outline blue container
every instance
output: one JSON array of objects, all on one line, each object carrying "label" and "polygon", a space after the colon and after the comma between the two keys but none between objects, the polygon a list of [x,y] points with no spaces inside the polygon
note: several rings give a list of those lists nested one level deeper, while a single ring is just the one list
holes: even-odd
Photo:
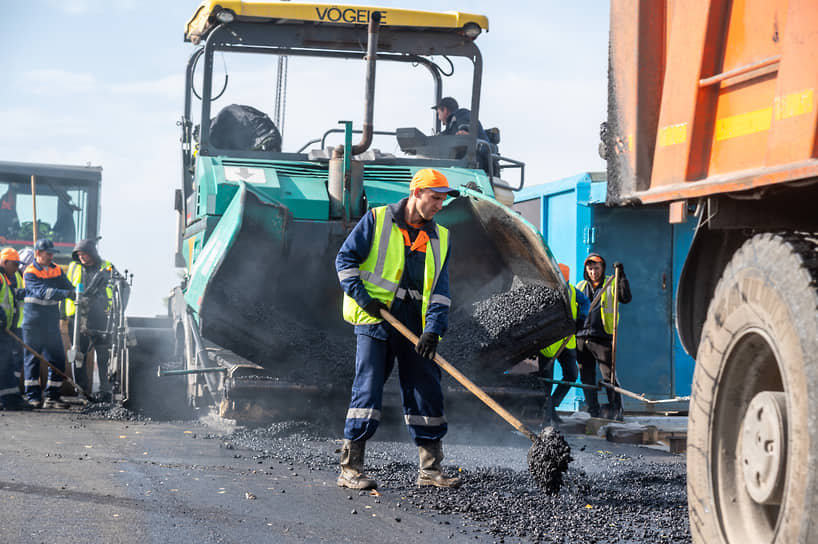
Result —
[{"label": "blue container", "polygon": [[[661,399],[690,395],[694,361],[682,348],[675,327],[675,308],[673,294],[695,230],[695,217],[682,224],[669,224],[667,205],[628,207],[606,207],[605,202],[607,184],[604,173],[585,173],[549,183],[527,187],[516,195],[514,209],[540,230],[557,260],[569,266],[572,284],[583,279],[583,263],[589,252],[598,252],[607,262],[606,273],[613,274],[613,262],[622,262],[634,297],[630,304],[621,305],[617,344],[616,371],[622,387],[653,399]],[[564,410],[576,410],[584,401],[582,390],[574,387],[560,407]],[[624,396],[626,411],[649,411],[649,405]],[[663,409],[685,409],[684,405],[663,405]],[[561,367],[555,363],[555,378],[561,379]],[[606,402],[605,394],[600,393],[600,402]]]}]

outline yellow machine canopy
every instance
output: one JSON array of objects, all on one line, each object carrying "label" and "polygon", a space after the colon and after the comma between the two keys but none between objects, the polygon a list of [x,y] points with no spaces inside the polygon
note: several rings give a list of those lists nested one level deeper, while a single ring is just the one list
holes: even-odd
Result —
[{"label": "yellow machine canopy", "polygon": [[475,30],[474,37],[482,30],[488,31],[488,18],[482,15],[450,11],[446,12],[433,12],[383,7],[285,2],[248,2],[240,0],[206,0],[198,8],[186,26],[185,39],[197,44],[215,25],[234,20],[260,22],[285,21],[289,23],[298,22],[343,25],[367,25],[372,12],[381,12],[381,26],[442,30],[449,29],[460,31],[469,26]]}]

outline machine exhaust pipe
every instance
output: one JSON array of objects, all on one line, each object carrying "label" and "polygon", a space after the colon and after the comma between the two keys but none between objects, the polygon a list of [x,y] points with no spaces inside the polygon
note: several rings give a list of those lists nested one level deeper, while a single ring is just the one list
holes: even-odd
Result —
[{"label": "machine exhaust pipe", "polygon": [[365,59],[367,63],[365,99],[365,109],[361,140],[358,144],[353,145],[351,151],[351,157],[360,154],[369,148],[372,142],[373,132],[373,118],[374,102],[375,80],[375,65],[378,40],[378,35],[381,16],[380,12],[374,10],[370,17],[368,25],[368,34],[367,53]]}]

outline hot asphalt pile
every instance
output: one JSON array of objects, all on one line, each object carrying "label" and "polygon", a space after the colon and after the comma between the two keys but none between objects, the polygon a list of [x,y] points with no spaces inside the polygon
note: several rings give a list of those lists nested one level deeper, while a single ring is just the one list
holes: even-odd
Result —
[{"label": "hot asphalt pile", "polygon": [[[394,501],[397,508],[412,511],[420,510],[441,518],[450,534],[472,535],[478,531],[496,538],[496,542],[588,543],[641,542],[687,543],[691,541],[688,523],[684,464],[645,460],[641,455],[613,455],[610,451],[574,448],[576,460],[570,465],[560,492],[551,496],[540,489],[522,462],[528,442],[517,435],[514,447],[504,447],[493,440],[491,445],[446,443],[445,470],[451,474],[458,473],[464,480],[464,485],[456,490],[416,487],[417,451],[407,440],[394,442],[369,441],[366,463],[370,475],[378,480],[381,494],[377,501]],[[229,448],[245,448],[255,452],[255,458],[290,464],[294,470],[337,472],[339,442],[306,423],[284,422],[257,429],[240,431],[221,438]],[[339,488],[339,495],[359,501],[376,500],[367,494]],[[447,515],[457,516],[466,521],[461,525],[451,524]]]},{"label": "hot asphalt pile", "polygon": [[152,419],[141,414],[132,411],[120,405],[109,403],[89,403],[80,410],[78,415],[94,419],[102,419],[114,421],[136,421],[143,422],[150,421]]},{"label": "hot asphalt pile", "polygon": [[515,278],[508,290],[488,296],[466,308],[460,308],[452,313],[448,332],[439,346],[440,354],[467,376],[476,381],[489,380],[493,382],[505,370],[521,359],[530,355],[545,344],[543,335],[548,335],[548,325],[564,313],[560,306],[562,302],[559,292],[541,283],[525,283]]}]

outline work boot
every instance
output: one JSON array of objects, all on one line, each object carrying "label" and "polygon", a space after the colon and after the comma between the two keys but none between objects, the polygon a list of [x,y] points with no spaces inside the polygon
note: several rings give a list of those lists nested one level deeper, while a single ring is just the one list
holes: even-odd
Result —
[{"label": "work boot", "polygon": [[459,477],[454,477],[450,478],[445,476],[441,467],[441,463],[444,457],[443,452],[442,443],[439,439],[435,441],[425,441],[418,447],[420,463],[420,467],[418,477],[416,483],[419,486],[432,486],[444,488],[458,488],[462,483]]},{"label": "work boot", "polygon": [[363,473],[366,441],[353,441],[345,439],[342,446],[340,461],[341,472],[336,482],[339,487],[345,487],[353,489],[373,489],[377,487],[377,482]]},{"label": "work boot", "polygon": [[26,399],[27,404],[32,408],[35,409],[39,409],[43,407],[43,401],[40,399]]},{"label": "work boot", "polygon": [[43,408],[54,409],[69,409],[71,405],[65,402],[59,397],[48,397],[43,404]]},{"label": "work boot", "polygon": [[28,411],[32,410],[32,406],[18,394],[12,394],[14,395],[9,395],[3,398],[1,402],[3,402],[5,409],[11,411]]}]

